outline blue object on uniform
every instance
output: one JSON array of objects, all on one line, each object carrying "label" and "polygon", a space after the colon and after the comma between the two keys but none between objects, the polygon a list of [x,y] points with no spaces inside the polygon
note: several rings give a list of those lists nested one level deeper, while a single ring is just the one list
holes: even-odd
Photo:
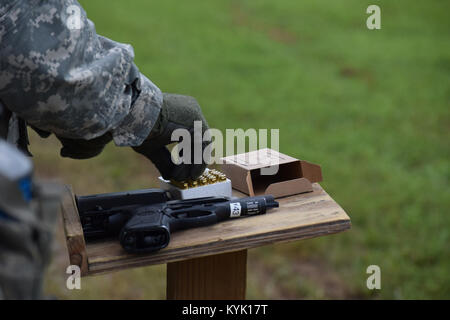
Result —
[{"label": "blue object on uniform", "polygon": [[[32,177],[28,176],[23,178],[18,182],[19,189],[20,189],[25,201],[30,202],[32,198],[32,187],[31,178]],[[0,211],[0,220],[9,220],[18,221],[15,218],[7,214],[1,210]]]},{"label": "blue object on uniform", "polygon": [[19,180],[19,187],[23,194],[24,198],[27,202],[31,201],[32,197],[32,188],[31,177],[29,176],[27,176]]},{"label": "blue object on uniform", "polygon": [[[32,187],[31,178],[32,177],[28,176],[19,180],[18,184],[22,194],[26,202],[30,202],[32,198]],[[12,217],[1,210],[0,211],[0,220],[12,220],[16,221],[18,220],[13,217]]]},{"label": "blue object on uniform", "polygon": [[0,209],[0,220],[6,220],[19,221],[16,218],[12,217],[9,215],[8,215],[2,211]]}]

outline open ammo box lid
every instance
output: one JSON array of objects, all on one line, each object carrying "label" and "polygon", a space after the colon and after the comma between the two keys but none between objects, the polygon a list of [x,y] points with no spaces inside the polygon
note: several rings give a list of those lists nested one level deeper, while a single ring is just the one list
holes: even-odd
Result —
[{"label": "open ammo box lid", "polygon": [[320,166],[304,160],[300,160],[267,148],[246,153],[221,158],[223,163],[221,169],[231,180],[233,188],[251,196],[266,194],[270,194],[276,197],[282,197],[312,191],[312,183],[322,181],[322,174]]}]

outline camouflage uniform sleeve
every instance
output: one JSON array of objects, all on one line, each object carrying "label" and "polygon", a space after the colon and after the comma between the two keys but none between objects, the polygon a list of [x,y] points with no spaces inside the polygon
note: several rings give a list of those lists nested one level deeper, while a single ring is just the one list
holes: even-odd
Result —
[{"label": "camouflage uniform sleeve", "polygon": [[54,133],[60,137],[90,140],[110,131],[117,146],[139,146],[150,132],[159,114],[162,103],[162,94],[159,88],[141,73],[133,62],[134,56],[133,48],[129,45],[116,42],[96,34],[95,25],[88,19],[85,12],[76,0],[5,0],[0,3],[0,100],[12,111],[36,128]]}]

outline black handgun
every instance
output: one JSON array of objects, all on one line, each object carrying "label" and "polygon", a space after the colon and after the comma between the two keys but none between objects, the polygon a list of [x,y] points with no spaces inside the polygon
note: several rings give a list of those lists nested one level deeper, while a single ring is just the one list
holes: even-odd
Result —
[{"label": "black handgun", "polygon": [[107,236],[119,235],[119,240],[123,248],[129,253],[145,253],[157,251],[167,246],[170,240],[170,233],[180,230],[209,225],[232,218],[264,214],[268,208],[278,207],[278,202],[270,195],[243,198],[231,200],[223,197],[209,197],[185,200],[169,200],[164,190],[154,189],[150,189],[140,192],[140,198],[132,195],[140,191],[118,194],[113,194],[112,198],[116,199],[116,206],[111,206],[104,208],[105,204],[110,202],[104,199],[111,199],[111,194],[82,197],[77,198],[78,208],[86,240]]}]

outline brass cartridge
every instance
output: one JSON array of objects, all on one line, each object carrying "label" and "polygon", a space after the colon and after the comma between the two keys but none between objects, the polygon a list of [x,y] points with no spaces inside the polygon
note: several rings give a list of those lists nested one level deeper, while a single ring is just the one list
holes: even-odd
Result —
[{"label": "brass cartridge", "polygon": [[200,186],[204,186],[209,184],[213,184],[219,182],[223,182],[227,180],[226,175],[223,173],[215,169],[211,169],[209,170],[204,172],[199,178],[195,180],[191,180],[180,182],[172,180],[171,179],[171,184],[181,189],[185,189],[194,188]]}]

